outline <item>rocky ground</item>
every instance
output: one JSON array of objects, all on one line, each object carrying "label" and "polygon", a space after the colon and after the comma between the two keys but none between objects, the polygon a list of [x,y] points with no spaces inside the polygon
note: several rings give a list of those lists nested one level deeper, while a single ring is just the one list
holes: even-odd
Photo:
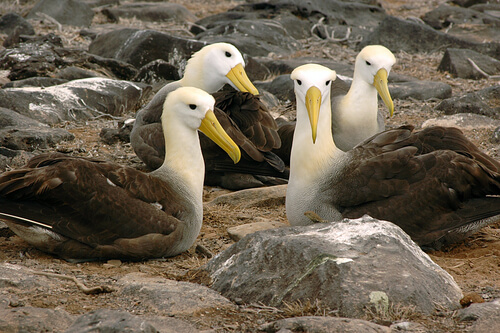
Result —
[{"label": "rocky ground", "polygon": [[[141,272],[147,275],[179,280],[186,280],[194,270],[210,259],[193,249],[173,258],[140,262],[95,262],[75,264],[63,261],[41,252],[4,230],[5,235],[0,235],[0,261],[22,265],[36,271],[47,271],[78,277],[89,286],[105,284],[113,285],[114,281],[130,272]],[[452,275],[465,294],[472,293],[487,301],[500,297],[500,224],[489,226],[463,242],[429,254],[434,261]],[[215,329],[230,331],[253,331],[265,322],[280,318],[302,315],[320,315],[326,312],[317,304],[291,304],[279,310],[266,307],[244,307],[240,310],[221,310],[182,318],[202,330]],[[149,315],[151,310],[141,304],[122,303],[113,294],[87,295],[81,293],[71,282],[60,280],[64,292],[45,290],[27,290],[17,295],[19,304],[45,308],[62,308],[71,313],[79,314],[103,307],[127,310],[135,314]],[[284,204],[250,209],[233,209],[224,206],[206,207],[204,214],[204,223],[197,241],[213,254],[219,253],[234,242],[227,234],[228,227],[265,219],[286,223]],[[116,120],[98,119],[79,124],[69,123],[60,125],[76,136],[74,141],[59,145],[56,149],[86,156],[96,156],[141,168],[142,164],[135,156],[129,144],[120,143],[107,145],[100,141],[99,134],[102,128],[116,128]],[[445,82],[452,86],[454,95],[477,90],[499,83],[487,79],[469,80],[454,78],[447,74],[436,71],[442,55],[438,53],[432,54],[410,54],[401,52],[396,55],[398,62],[393,68],[394,72],[410,75],[419,79]],[[433,109],[438,101],[395,100],[395,116],[388,121],[389,126],[412,123],[418,127],[427,119],[442,115]],[[367,319],[382,322],[408,319],[422,323],[429,331],[448,332],[466,332],[469,324],[457,321],[454,317],[433,316],[423,317],[407,311],[400,311],[392,314],[395,318],[379,318],[367,313]],[[405,1],[401,0],[380,1],[389,14],[400,17],[417,17],[446,1],[438,0]],[[304,49],[292,56],[327,56],[334,59],[353,61],[356,54],[352,49],[341,45],[320,45],[310,41]],[[175,1],[185,6],[199,18],[227,10],[241,3],[240,1],[188,0]],[[500,146],[489,142],[493,131],[469,130],[465,134],[493,157],[500,158]],[[77,35],[78,29],[64,26],[60,32],[68,45],[85,48],[88,41]],[[0,15],[14,9],[21,13],[29,9],[33,2],[3,0]],[[205,198],[207,202],[228,190],[205,187]],[[120,24],[136,27],[145,27],[153,25],[135,20],[122,20]],[[55,29],[49,22],[34,24],[38,33]],[[166,29],[177,29],[189,36],[187,27],[164,24]],[[105,18],[96,15],[93,25],[106,24]]]}]

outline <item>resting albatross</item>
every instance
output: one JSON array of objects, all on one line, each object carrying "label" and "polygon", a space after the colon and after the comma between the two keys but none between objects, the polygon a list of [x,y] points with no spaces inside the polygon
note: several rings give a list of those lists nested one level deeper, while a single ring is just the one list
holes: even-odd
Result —
[{"label": "resting albatross", "polygon": [[451,150],[431,148],[427,153],[418,147],[421,143],[419,135],[412,133],[412,128],[407,126],[381,132],[368,139],[346,153],[339,149],[334,142],[331,131],[330,86],[336,76],[334,71],[319,65],[310,64],[296,68],[292,73],[297,103],[297,119],[292,148],[290,167],[290,176],[286,198],[286,214],[291,225],[306,225],[313,222],[303,214],[309,210],[329,221],[337,221],[343,218],[357,218],[365,214],[397,224],[420,245],[424,245],[453,242],[466,237],[486,224],[500,220],[500,172],[498,162],[484,155],[485,164],[470,154]]},{"label": "resting albatross", "polygon": [[[180,87],[191,86],[199,88],[211,94],[215,93],[226,84],[231,85],[238,92],[221,92],[214,96],[218,107],[214,111],[217,118],[225,130],[243,151],[242,162],[248,161],[255,162],[255,168],[260,163],[269,164],[263,167],[272,170],[277,174],[284,170],[284,164],[271,150],[281,145],[276,123],[268,111],[257,98],[258,91],[248,78],[244,69],[244,61],[242,55],[233,45],[226,43],[216,43],[205,46],[197,52],[188,60],[184,75],[180,80],[169,83],[159,90],[150,102],[137,113],[135,122],[130,137],[131,144],[137,156],[150,168],[154,170],[163,163],[164,153],[163,136],[160,121],[163,101],[170,92]],[[212,171],[212,166],[216,167],[216,171],[224,170],[225,166],[230,165],[237,170],[244,165],[234,165],[231,160],[225,161],[226,156],[222,156],[218,147],[214,147],[202,137],[201,144],[206,163],[206,173]]]},{"label": "resting albatross", "polygon": [[[384,114],[378,111],[378,92],[388,109],[391,117],[394,111],[394,105],[388,89],[388,77],[396,59],[392,52],[382,45],[370,45],[363,48],[356,57],[353,78],[351,85],[337,78],[332,82],[331,94],[332,114],[332,130],[335,143],[338,148],[347,152],[360,142],[385,129]],[[287,122],[279,125],[278,133],[281,140],[281,147],[272,150],[289,166],[292,141],[296,122]]]},{"label": "resting albatross", "polygon": [[375,134],[385,130],[385,123],[383,114],[378,111],[378,102],[377,91],[389,110],[390,116],[392,116],[394,111],[394,106],[388,88],[388,77],[392,68],[396,61],[395,57],[390,50],[381,45],[368,45],[361,50],[356,58],[352,83],[346,94],[341,93],[332,97],[332,129],[335,143],[342,151],[347,151],[351,149],[356,145]]},{"label": "resting albatross", "polygon": [[165,145],[167,153],[161,167],[149,174],[113,163],[69,156],[58,153],[40,155],[34,158],[23,168],[3,173],[0,177],[0,217],[19,236],[41,250],[69,260],[86,260],[115,258],[133,260],[173,256],[185,251],[195,242],[201,227],[203,215],[202,197],[203,189],[204,163],[197,132],[198,128],[226,150],[235,163],[240,159],[240,151],[218,123],[213,112],[214,97],[195,87],[183,87],[169,94],[165,100],[162,118]]}]

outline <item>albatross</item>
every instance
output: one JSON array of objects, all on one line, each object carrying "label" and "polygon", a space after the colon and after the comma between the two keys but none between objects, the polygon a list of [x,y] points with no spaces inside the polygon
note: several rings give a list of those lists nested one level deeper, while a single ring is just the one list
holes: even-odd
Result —
[{"label": "albatross", "polygon": [[390,117],[394,111],[394,105],[388,89],[388,77],[396,59],[392,52],[382,45],[368,45],[361,50],[356,58],[352,83],[348,91],[344,93],[332,94],[332,129],[335,143],[342,151],[348,151],[361,142],[375,134],[385,130],[384,114],[378,111],[378,93],[389,110]]},{"label": "albatross", "polygon": [[[394,105],[388,89],[388,77],[393,66],[396,62],[396,58],[390,50],[381,45],[368,45],[359,52],[356,58],[352,83],[349,85],[338,77],[331,83],[331,91],[332,133],[337,147],[343,151],[347,151],[366,139],[386,129],[384,113],[379,111],[377,93],[388,108],[391,118],[394,112]],[[295,122],[285,122],[279,125],[278,133],[281,140],[281,147],[272,150],[289,166],[290,161],[290,155],[295,126]]]},{"label": "albatross", "polygon": [[116,259],[137,260],[174,256],[189,249],[195,241],[202,225],[203,213],[202,195],[203,191],[204,163],[197,131],[198,129],[213,140],[224,149],[235,163],[241,158],[240,150],[219,124],[213,112],[215,100],[211,95],[195,87],[182,87],[169,94],[163,104],[162,122],[166,154],[162,165],[154,171],[147,173],[113,163],[55,153],[42,154],[31,159],[25,167],[3,173],[0,177],[0,218],[19,236],[42,251],[57,255],[68,260],[87,260]]},{"label": "albatross", "polygon": [[[419,245],[435,247],[463,239],[487,224],[500,220],[500,163],[483,153],[479,159],[476,153],[461,152],[457,143],[456,150],[446,149],[446,144],[436,148],[430,137],[428,148],[425,140],[431,130],[414,133],[411,125],[380,132],[345,153],[337,147],[332,135],[331,96],[331,83],[336,77],[335,72],[321,65],[311,64],[298,67],[291,73],[297,102],[297,119],[291,151],[290,174],[286,197],[286,215],[291,225],[305,225],[313,223],[306,215],[312,212],[329,221],[338,221],[344,218],[358,218],[366,214],[378,219],[390,221],[398,225]],[[454,131],[444,131],[452,136]]]},{"label": "albatross", "polygon": [[[188,60],[183,77],[179,80],[169,83],[159,90],[150,102],[137,113],[135,122],[130,137],[131,144],[137,156],[150,168],[154,170],[163,163],[164,151],[163,137],[160,119],[163,102],[170,92],[174,91],[180,87],[191,86],[199,88],[211,94],[216,98],[216,105],[215,114],[224,129],[239,146],[243,152],[242,162],[250,162],[251,166],[243,170],[245,163],[234,165],[230,160],[226,161],[219,148],[202,138],[201,145],[206,163],[206,172],[223,172],[226,168],[233,169],[233,172],[256,172],[262,169],[274,175],[278,175],[286,169],[284,163],[271,150],[279,147],[281,143],[277,130],[277,125],[269,112],[258,99],[258,91],[249,79],[245,71],[243,57],[236,47],[227,43],[216,43],[205,46],[197,52]],[[225,91],[217,92],[227,83],[237,91]]]}]

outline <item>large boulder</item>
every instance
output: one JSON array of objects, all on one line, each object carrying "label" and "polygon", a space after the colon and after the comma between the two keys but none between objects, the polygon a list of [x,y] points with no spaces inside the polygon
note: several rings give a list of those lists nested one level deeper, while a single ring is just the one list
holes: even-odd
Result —
[{"label": "large boulder", "polygon": [[282,228],[257,232],[247,236],[211,260],[203,267],[211,279],[211,287],[230,299],[251,303],[259,302],[273,306],[296,302],[318,301],[327,308],[338,311],[339,315],[362,319],[367,309],[385,313],[393,306],[406,306],[424,314],[432,314],[437,308],[456,309],[462,296],[460,289],[449,274],[437,265],[397,226],[389,222],[381,221],[366,216],[356,220],[346,220],[338,223],[316,224],[311,226]]}]

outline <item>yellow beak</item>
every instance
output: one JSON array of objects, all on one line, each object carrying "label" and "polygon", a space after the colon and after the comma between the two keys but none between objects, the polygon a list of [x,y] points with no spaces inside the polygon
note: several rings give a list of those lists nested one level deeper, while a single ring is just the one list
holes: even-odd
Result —
[{"label": "yellow beak", "polygon": [[321,103],[321,93],[318,88],[313,86],[309,88],[306,94],[305,103],[308,113],[312,131],[312,135],[313,143],[315,143],[317,135],[317,128],[318,124],[319,114]]},{"label": "yellow beak", "polygon": [[383,68],[381,68],[377,73],[374,78],[374,82],[373,83],[379,94],[384,102],[388,108],[390,112],[390,115],[392,118],[394,110],[394,105],[389,92],[388,87],[388,75],[387,71]]},{"label": "yellow beak", "polygon": [[240,91],[245,92],[249,92],[254,95],[258,95],[259,93],[256,87],[252,83],[248,77],[246,73],[242,64],[238,64],[229,71],[226,76]]},{"label": "yellow beak", "polygon": [[228,154],[235,164],[240,160],[241,156],[241,152],[239,148],[236,144],[228,135],[222,127],[216,117],[213,111],[209,110],[206,114],[204,119],[203,119],[199,129],[208,137],[223,149]]}]

